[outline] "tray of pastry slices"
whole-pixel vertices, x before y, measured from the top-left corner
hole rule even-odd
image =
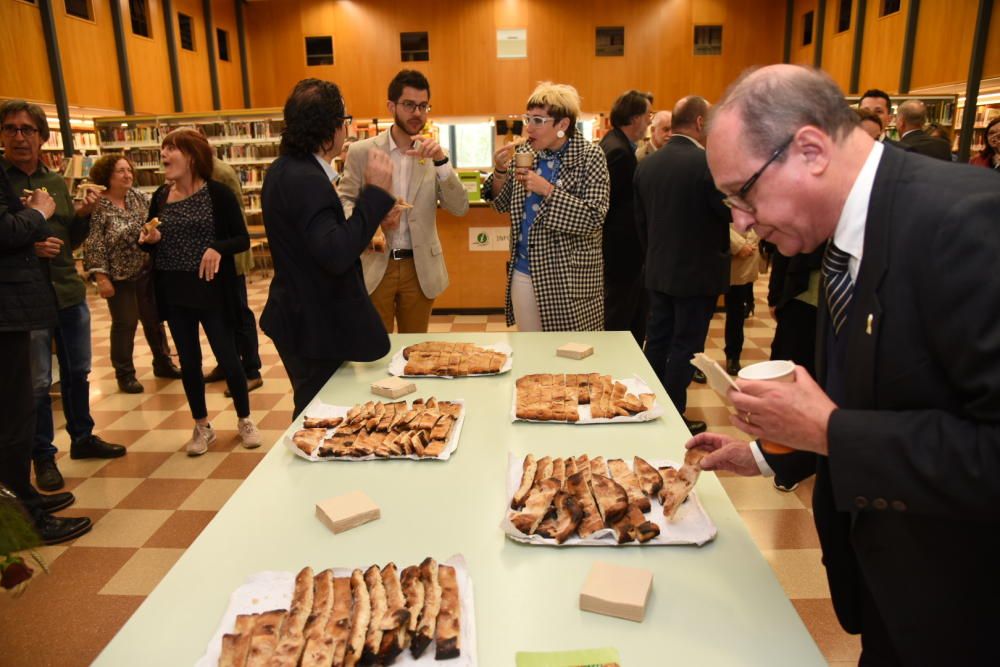
[[[233,593],[219,626],[195,667],[270,665],[313,667],[353,665],[421,665],[442,664],[471,667],[476,664],[476,634],[471,580],[463,556],[457,555],[440,564],[428,556],[422,563],[400,569],[393,563],[353,568],[336,567],[316,573],[308,566],[298,572],[264,571],[251,576]]]
[[[640,377],[617,379],[597,373],[569,374],[546,374],[526,375],[516,379],[510,420],[555,423],[587,424],[643,422],[656,419],[664,414],[651,388]]]
[[[457,448],[465,416],[464,400],[444,401],[431,397],[414,399],[411,403],[404,400],[393,402],[370,401],[352,406],[337,406],[315,401],[304,411],[303,427],[286,438],[285,444],[295,455],[310,461],[364,461],[382,459],[448,460]]]
[[[717,530],[693,491],[700,473],[699,462],[706,452],[700,450],[688,450],[683,465],[662,459],[649,461],[637,456],[630,460],[583,455],[564,458],[509,455],[506,485],[509,502],[500,526],[510,539],[528,544],[558,546],[657,545],[704,544],[715,538]]]
[[[427,341],[408,346],[393,356],[388,369],[390,374],[402,377],[433,377],[451,379],[471,376],[498,375],[511,371],[513,349],[508,345],[501,343],[481,345],[457,342]]]

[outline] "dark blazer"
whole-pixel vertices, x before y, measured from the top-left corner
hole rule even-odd
[[[951,162],[951,150],[947,141],[937,137],[931,137],[922,130],[915,130],[908,133],[897,142],[897,145],[907,151],[912,152]]]
[[[234,258],[236,254],[248,250],[250,242],[241,206],[235,195],[226,185],[210,179],[206,184],[211,198],[215,240],[210,247],[220,253],[221,257],[219,272],[213,280],[219,280],[223,291],[224,314],[229,325],[233,327],[238,326],[242,319],[242,305],[239,280],[236,271]],[[165,321],[169,316],[169,304],[164,292],[162,272],[153,270],[157,309],[160,319]],[[170,186],[164,183],[152,196],[147,221],[157,216],[166,202]],[[156,244],[140,244],[140,248],[152,254],[155,268],[155,254],[162,241]]]
[[[801,253],[791,257],[786,257],[775,249],[772,253],[772,260],[771,273],[768,284],[768,306],[780,308],[787,304],[800,294],[808,290],[810,279],[814,271],[820,270],[825,246],[821,246],[811,253]]]
[[[346,220],[337,192],[313,156],[298,157],[285,155],[274,161],[266,174],[262,192],[263,217],[274,265],[274,273],[267,302],[260,320],[262,329],[278,344],[306,358],[369,361],[381,358],[390,350],[389,339],[365,287],[360,259],[381,221],[395,204],[395,198],[378,187],[365,186],[357,198],[352,216]]]
[[[44,275],[39,261],[34,252],[34,242],[44,240],[49,234],[46,222],[42,214],[23,205],[13,189],[3,169],[0,169],[0,331],[26,331],[50,328],[56,324],[56,303],[52,285]]]
[[[645,254],[646,288],[680,297],[717,295],[728,291],[730,274],[729,227],[732,215],[722,202],[723,196],[716,188],[708,167],[705,152],[686,137],[675,134],[663,147],[642,161],[637,168],[635,178],[635,213],[640,243]]]
[[[634,280],[641,271],[645,258],[639,242],[635,217],[633,179],[638,163],[632,145],[622,130],[615,128],[601,139],[600,146],[605,153],[610,179],[610,201],[603,228],[603,247],[605,282],[620,282]]]
[[[837,616],[848,631],[860,630],[859,584],[864,577],[903,664],[996,665],[997,651],[992,639],[1000,622],[1000,572],[997,567],[1000,544],[1000,277],[995,265],[1000,254],[1000,192],[994,175],[984,170],[914,157],[902,151],[885,150],[877,172],[867,217],[863,255],[848,321],[840,333],[847,336],[846,397],[828,423],[829,458],[800,453],[765,457],[784,476],[800,479],[815,471],[814,513]],[[821,294],[818,317],[817,375],[825,382],[828,311]]]

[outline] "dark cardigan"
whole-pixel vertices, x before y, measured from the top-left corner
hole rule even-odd
[[[210,179],[207,183],[209,195],[212,203],[215,240],[210,247],[222,255],[219,272],[215,279],[221,281],[224,303],[224,314],[229,324],[235,327],[241,320],[241,305],[239,281],[235,267],[234,256],[249,249],[250,241],[243,219],[241,205],[232,192],[224,185]],[[168,305],[164,295],[161,272],[154,271],[154,281],[159,319],[163,321],[169,318]],[[152,198],[147,221],[159,215],[159,211],[166,202],[170,186],[165,184],[156,191]],[[153,256],[155,265],[155,254],[159,244],[140,244],[141,248]]]

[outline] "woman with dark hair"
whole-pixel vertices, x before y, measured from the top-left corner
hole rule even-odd
[[[211,179],[213,152],[204,136],[193,130],[179,129],[169,133],[162,139],[161,152],[166,183],[153,194],[148,220],[158,220],[158,226],[147,224],[139,234],[140,245],[153,254],[154,276],[159,314],[168,324],[180,357],[183,386],[195,423],[192,436],[185,447],[189,457],[204,454],[216,437],[207,416],[199,326],[203,328],[216,358],[224,372],[238,418],[238,432],[244,447],[253,448],[260,446],[261,438],[251,418],[247,382],[236,347],[235,330],[240,320],[240,298],[233,255],[249,249],[249,240],[239,203],[227,187]]]
[[[101,156],[91,168],[89,175],[91,181],[106,188],[92,215],[89,233],[84,245],[84,269],[95,278],[100,296],[106,299],[112,320],[110,339],[110,354],[120,392],[141,394],[145,388],[137,380],[133,357],[135,333],[141,319],[145,336],[153,355],[153,370],[156,377],[177,378],[182,376],[171,360],[165,330],[157,314],[149,263],[149,256],[139,248],[137,240],[149,209],[149,198],[134,187],[134,167],[129,159],[120,153]]]
[[[516,147],[510,142],[494,153],[494,171],[483,184],[482,193],[498,212],[511,214],[511,261],[508,267],[506,303],[507,325],[517,324],[520,331],[583,331],[604,329],[602,226],[609,206],[610,180],[604,151],[582,138],[575,128],[580,111],[580,96],[572,86],[544,82],[530,95],[523,119],[529,141]]]
[[[979,153],[970,160],[970,164],[978,166],[996,169],[1000,169],[1000,116],[990,121],[986,127],[984,135],[985,143],[984,147]]]
[[[364,176],[365,186],[358,195],[351,218],[346,218],[333,184],[338,176],[331,162],[340,152],[351,120],[338,87],[332,82],[308,78],[298,83],[285,103],[280,155],[268,169],[262,189],[262,210],[274,268],[268,299],[260,320],[261,328],[273,340],[293,387],[296,418],[345,360],[372,361],[385,355],[389,350],[389,338],[365,288],[360,258],[381,222],[396,203],[391,193],[392,163],[386,153],[376,149],[370,150]]]

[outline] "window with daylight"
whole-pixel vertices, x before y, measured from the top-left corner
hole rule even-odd
[[[625,43],[625,31],[623,26],[616,26],[614,27],[596,27],[596,56],[608,57],[619,56],[624,56]]]
[[[427,32],[400,32],[400,42],[401,60],[405,62],[412,61],[429,61],[429,37]]]
[[[306,66],[334,65],[334,53],[332,36],[315,36],[313,37],[305,37],[306,57]]]
[[[694,27],[694,55],[722,55],[722,35],[723,29],[721,25],[699,25]]]
[[[151,37],[148,0],[129,0],[129,9],[132,33],[144,37]]]
[[[178,18],[181,47],[186,50],[195,51],[194,32],[193,19],[187,15],[178,13]]]

